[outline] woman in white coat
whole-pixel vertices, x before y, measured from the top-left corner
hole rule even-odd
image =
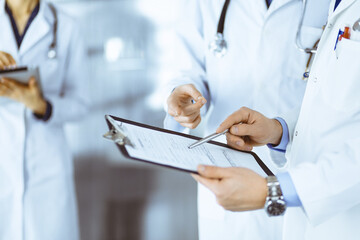
[[[86,59],[83,45],[75,21],[61,11],[57,10],[53,11],[46,2],[35,0],[0,0],[0,67],[4,67],[15,64],[19,66],[30,65],[39,67],[43,94],[40,94],[37,79],[31,78],[28,85],[22,85],[11,79],[2,79],[0,85],[0,93],[2,100],[0,108],[0,150],[1,154],[0,169],[0,239],[55,240],[75,240],[79,238],[76,201],[73,177],[73,165],[71,155],[66,143],[63,127],[65,122],[78,119],[86,114],[88,102],[87,93],[87,74],[84,64]],[[48,55],[50,46],[53,41],[56,36],[56,57],[51,59]],[[54,34],[54,26],[57,26],[57,34]]]
[[[287,208],[284,219],[284,240],[350,239],[360,239],[360,179],[359,175],[360,169],[360,99],[359,95],[360,83],[360,0],[334,0],[331,5],[328,22],[322,36],[310,75],[304,98],[299,115],[292,115],[284,116],[289,130],[290,139],[287,149],[288,162],[287,173],[290,177],[294,190],[292,194],[296,194],[299,200],[297,206]],[[210,179],[196,178],[218,193],[222,205],[232,210],[242,210],[262,208],[265,201],[266,191],[266,181],[261,177],[252,174],[250,170],[235,168],[224,169],[220,168],[206,168],[202,175]],[[228,136],[229,144],[235,146],[234,141],[245,132],[251,141],[247,145],[273,143],[283,141],[282,131],[272,126],[273,120],[251,110],[243,109],[229,117],[222,125],[219,131],[241,122],[237,127],[238,131]],[[346,26],[350,26],[350,37],[345,36],[339,41],[339,30],[343,31]],[[248,191],[245,187],[249,182],[253,187],[252,192]],[[288,189],[282,192],[286,201]],[[209,180],[214,178],[221,179],[222,185],[216,180]],[[281,190],[285,186],[279,179]],[[245,201],[241,196],[248,196]]]
[[[229,4],[224,27],[224,37],[228,44],[228,51],[224,57],[220,58],[215,57],[208,49],[209,43],[214,40],[220,15],[225,1],[213,0],[188,0],[185,8],[184,19],[179,27],[179,34],[181,41],[179,60],[184,55],[183,62],[176,63],[179,67],[179,77],[171,80],[167,87],[169,95],[167,108],[168,114],[165,120],[165,128],[181,131],[181,127],[194,128],[200,123],[202,117],[206,115],[208,119],[205,129],[205,135],[213,133],[224,118],[236,110],[242,105],[251,107],[263,112],[268,116],[274,116],[300,105],[305,87],[305,83],[302,78],[309,55],[298,50],[295,44],[296,34],[302,10],[302,1],[292,0],[273,0],[272,2],[264,0],[254,0],[250,1],[232,0]],[[265,239],[280,239],[281,229],[281,219],[269,219],[263,211],[240,213],[225,211],[217,204],[213,194],[199,184],[198,191],[199,240],[226,239]],[[301,42],[303,46],[310,47],[319,39],[326,21],[329,4],[329,0],[309,0],[306,11],[304,22],[301,28]],[[282,155],[274,165],[271,161],[268,149],[262,147],[254,150],[275,174],[278,170],[276,164],[281,167],[284,163]],[[194,105],[190,104],[192,99],[198,102]],[[266,3],[270,3],[269,9]]]

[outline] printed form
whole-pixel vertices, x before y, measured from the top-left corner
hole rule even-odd
[[[251,154],[245,153],[232,149],[208,143],[199,146],[189,150],[188,146],[196,140],[181,136],[154,130],[126,123],[122,123],[117,121],[125,130],[134,147],[129,146],[125,146],[130,157],[141,159],[159,164],[166,165],[187,170],[196,171],[199,164],[210,165],[222,167],[242,167],[251,169],[262,176],[266,176],[266,174],[259,165],[255,159]]]

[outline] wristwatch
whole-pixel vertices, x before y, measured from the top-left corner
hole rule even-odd
[[[270,176],[266,177],[267,182],[268,192],[264,208],[267,213],[269,217],[276,216],[280,216],[284,214],[286,210],[286,204],[281,190],[280,185],[276,177],[274,176]]]

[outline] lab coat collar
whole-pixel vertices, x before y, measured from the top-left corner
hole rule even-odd
[[[22,55],[26,53],[29,50],[44,37],[48,34],[47,33],[51,30],[51,25],[52,25],[54,21],[54,17],[46,1],[44,1],[40,0],[40,9],[38,14],[33,21],[28,30],[24,38],[19,50],[19,54]]]
[[[12,56],[15,60],[17,63],[19,61],[17,44],[13,31],[9,17],[6,12],[5,9],[5,0],[0,0],[0,30],[1,28],[0,35],[0,51],[3,51],[8,53],[12,55]]]
[[[3,16],[1,15],[5,13],[5,0],[0,0],[0,16]]]
[[[333,10],[335,5],[335,1],[333,1],[330,7],[330,9],[329,20],[333,18],[338,15],[338,14],[342,12],[352,5],[353,3],[357,1],[358,0],[342,0],[334,12]]]
[[[271,4],[270,3],[269,12],[268,10],[269,14],[270,14],[276,11],[282,7],[288,4],[288,3],[300,1],[298,0],[273,0]]]

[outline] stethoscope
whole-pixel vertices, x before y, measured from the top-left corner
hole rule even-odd
[[[224,28],[227,10],[230,2],[230,0],[226,0],[222,9],[222,10],[219,21],[218,22],[217,32],[213,41],[211,41],[209,45],[209,49],[216,57],[220,58],[224,56],[227,52],[227,43],[225,39],[224,38]]]
[[[57,28],[58,22],[57,13],[55,8],[53,4],[49,3],[49,6],[54,17],[53,30],[53,38],[48,50],[48,54],[47,54],[49,59],[55,59],[57,56],[57,52],[56,48],[57,42]]]
[[[215,56],[220,58],[224,56],[227,52],[227,43],[224,37],[224,28],[226,15],[230,1],[231,0],[226,0],[222,9],[222,10],[219,21],[218,22],[217,32],[213,41],[211,41],[209,45],[209,49]],[[311,61],[312,55],[316,53],[317,49],[317,44],[315,45],[311,48],[306,48],[302,47],[301,40],[301,29],[304,19],[305,12],[306,10],[307,0],[302,0],[303,4],[302,3],[303,10],[301,18],[298,27],[296,35],[296,42],[295,42],[298,49],[303,52],[311,54],[310,55],[309,62],[309,66]]]

